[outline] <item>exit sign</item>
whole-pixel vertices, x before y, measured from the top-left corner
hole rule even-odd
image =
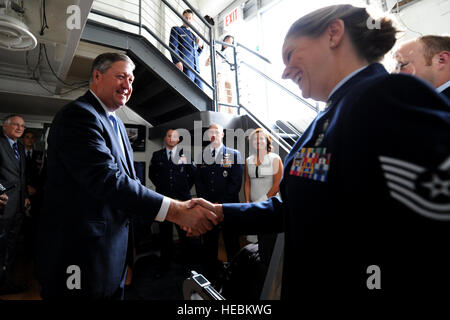
[[[226,28],[235,23],[238,19],[238,8],[236,8],[224,17],[224,24],[225,28]]]

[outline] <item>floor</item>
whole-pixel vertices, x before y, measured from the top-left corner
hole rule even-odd
[[[175,258],[169,270],[162,274],[158,274],[156,267],[158,264],[159,255],[157,251],[150,251],[148,255],[142,257],[137,260],[132,271],[128,273],[127,284],[125,292],[125,300],[183,300],[183,295],[182,286],[184,281],[189,275],[190,269],[202,273],[202,265],[196,264],[195,259],[188,264],[183,264]],[[12,294],[0,296],[0,300],[41,300],[39,284],[34,276],[34,269],[32,260],[28,258],[23,254],[19,254],[16,263],[14,278],[16,284],[25,285],[28,287],[27,291],[17,294]],[[219,239],[219,252],[218,259],[221,261],[226,261],[226,254],[222,236]],[[247,243],[243,239],[240,244],[243,246]]]

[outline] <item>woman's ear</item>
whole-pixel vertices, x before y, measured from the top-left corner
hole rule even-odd
[[[339,46],[342,41],[344,34],[345,30],[345,26],[343,20],[339,19],[334,19],[330,24],[327,29],[327,31],[329,39],[329,44],[330,48],[334,48]]]

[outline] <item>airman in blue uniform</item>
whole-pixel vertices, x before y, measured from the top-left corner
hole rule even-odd
[[[173,199],[184,201],[191,199],[191,195],[190,190],[194,183],[195,173],[195,169],[192,163],[190,155],[178,146],[179,140],[179,133],[174,129],[169,129],[164,139],[166,146],[162,149],[154,152],[149,166],[149,178],[155,186],[157,192]],[[161,257],[158,274],[168,269],[174,252],[173,237],[173,223],[168,221],[159,222],[160,229]],[[185,232],[176,225],[181,244],[181,253],[183,257],[184,262],[189,254],[188,238],[186,239]]]
[[[196,160],[196,176],[195,183],[197,196],[208,200],[214,203],[228,203],[239,202],[239,193],[241,188],[243,175],[243,168],[242,159],[239,151],[224,146],[222,142],[224,134],[221,126],[217,124],[213,124],[208,128],[208,133],[211,143]],[[217,270],[218,241],[219,229],[216,227],[204,235],[206,261],[205,265],[206,269],[206,274],[214,280]],[[229,261],[240,250],[239,237],[232,230],[224,228],[223,230],[224,240],[228,258]]]
[[[203,84],[196,74],[186,67],[184,66],[188,65],[200,75],[199,57],[203,49],[202,45],[199,46],[201,40],[189,28],[185,23],[180,27],[172,27],[170,35],[169,47],[183,60],[181,60],[175,55],[171,53],[173,63],[182,71],[194,82],[203,90]],[[183,12],[183,17],[190,22],[192,22],[193,16],[193,12],[188,9]]]

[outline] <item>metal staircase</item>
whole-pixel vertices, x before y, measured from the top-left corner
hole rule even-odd
[[[178,127],[193,131],[195,121],[202,121],[202,127],[207,128],[211,122],[219,123],[228,129],[246,129],[262,127],[268,131],[282,159],[287,153],[317,112],[317,108],[296,95],[247,61],[259,60],[259,62],[270,63],[268,59],[239,43],[231,45],[214,39],[214,33],[212,28],[187,1],[161,0],[131,0],[115,1],[113,5],[103,0],[95,0],[81,39],[85,41],[125,51],[136,63],[134,90],[128,106],[153,125],[149,135],[149,139],[160,139],[166,127]],[[171,57],[174,55],[183,60],[169,45],[171,27],[186,24],[203,43],[203,55],[210,56],[211,62],[208,67],[202,66],[201,75],[188,66],[204,83],[203,91],[172,63]],[[267,119],[260,113],[261,105],[261,88],[252,88],[249,84],[258,82],[267,90],[274,87],[280,92],[275,95],[290,99],[288,104],[296,114],[308,114],[304,125],[299,126],[285,119]],[[218,91],[215,67],[219,61],[225,61],[233,72],[233,103],[218,100]],[[222,45],[228,45],[233,51],[231,61],[226,60],[219,50]],[[184,19],[182,12],[189,7],[194,13],[194,19],[191,23]],[[231,115],[217,112],[222,106],[235,110]]]

